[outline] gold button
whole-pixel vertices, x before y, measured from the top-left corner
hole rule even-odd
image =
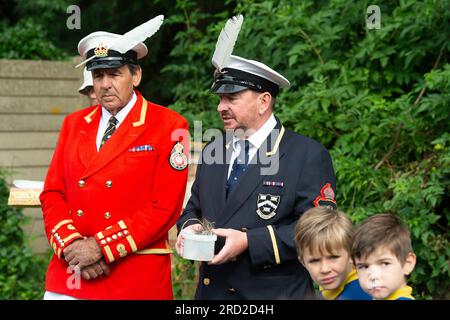
[[[108,212],[107,211],[104,215],[105,219],[109,219],[111,216],[112,215]]]
[[[204,278],[203,280],[203,284],[206,285],[206,286],[210,284],[210,279],[208,278]]]
[[[106,180],[106,186],[109,188],[113,187],[112,186],[112,181],[108,180],[107,182]]]
[[[241,229],[242,232],[247,232],[248,229],[244,227],[242,228]]]
[[[84,180],[80,180],[78,181],[78,185],[80,188],[84,187],[85,183],[85,181]]]
[[[228,289],[230,293],[231,291],[232,293],[236,292],[236,289],[234,288],[230,288]]]
[[[77,209],[77,214],[80,218],[84,213],[81,209],[78,210]]]

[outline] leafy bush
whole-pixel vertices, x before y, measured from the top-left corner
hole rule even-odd
[[[172,107],[191,120],[203,120],[203,130],[221,125],[216,109],[218,99],[208,93],[213,71],[210,61],[218,35],[227,18],[234,14],[243,13],[244,23],[233,54],[265,62],[287,77],[293,86],[288,90],[282,90],[275,107],[275,112],[287,127],[317,140],[326,146],[331,152],[337,177],[337,199],[339,206],[357,222],[375,213],[390,212],[399,215],[410,227],[418,262],[410,280],[417,298],[442,298],[450,292],[449,198],[450,150],[450,69],[449,60],[450,38],[448,1],[429,0],[419,1],[392,1],[381,4],[381,29],[367,30],[366,25],[366,9],[371,3],[367,1],[350,2],[345,0],[325,1],[239,1],[232,13],[224,7],[223,12],[212,14],[199,10],[194,1],[180,0],[176,2],[180,14],[169,17],[169,22],[184,27],[175,37],[176,44],[171,53],[171,62],[164,69],[168,77],[174,79],[174,92],[176,100]]]
[[[173,294],[175,300],[186,300],[193,299],[194,297],[198,277],[197,272],[198,266],[198,262],[192,262],[181,257],[176,253],[171,256],[172,272]]]
[[[30,19],[23,19],[13,26],[8,26],[6,22],[0,22],[0,58],[11,59],[28,59],[35,60],[39,59],[48,60],[59,60],[65,57],[64,51],[54,46],[47,38],[45,29],[39,24]]]
[[[26,220],[21,209],[10,207],[7,204],[9,194],[9,190],[4,179],[4,175],[0,170],[0,300],[5,299],[41,299],[44,292],[44,283],[45,271],[47,262],[43,258],[35,256],[27,245],[25,240],[25,236],[21,226]]]

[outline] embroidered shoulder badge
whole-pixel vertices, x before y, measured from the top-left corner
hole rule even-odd
[[[170,156],[169,160],[171,167],[175,169],[180,171],[185,169],[188,165],[188,161],[187,156],[183,153],[184,147],[180,142],[177,142],[173,148]]]
[[[337,209],[337,205],[335,199],[335,194],[333,188],[332,188],[330,183],[326,183],[322,188],[320,191],[320,196],[317,197],[313,202],[314,206],[329,206],[335,209]]]

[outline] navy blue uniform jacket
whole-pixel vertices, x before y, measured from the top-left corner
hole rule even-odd
[[[285,129],[278,120],[277,125],[260,148],[234,190],[226,197],[226,185],[230,159],[232,151],[231,140],[224,135],[208,144],[202,151],[191,193],[191,196],[177,224],[179,230],[185,221],[191,218],[205,218],[215,223],[215,228],[230,228],[246,232],[248,237],[248,249],[234,260],[221,265],[210,266],[203,261],[200,267],[199,280],[195,299],[301,299],[313,297],[311,280],[307,272],[298,261],[294,238],[294,230],[297,220],[304,211],[315,205],[334,205],[335,176],[330,155],[324,147],[314,140]],[[216,253],[223,247],[224,239],[220,237],[216,243]],[[190,220],[186,225],[192,224]]]

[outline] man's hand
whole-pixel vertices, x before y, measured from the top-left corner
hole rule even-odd
[[[98,277],[106,275],[107,277],[110,273],[110,270],[108,266],[104,261],[103,259],[98,262],[83,268],[81,271],[81,275],[83,279],[87,280],[94,279]]]
[[[217,265],[225,263],[234,259],[248,248],[248,244],[247,233],[232,229],[211,229],[217,235],[225,238],[225,245],[220,251],[208,264],[213,265]]]
[[[93,264],[98,262],[103,256],[100,246],[97,243],[94,237],[89,237],[82,240],[77,240],[72,243],[64,249],[63,253],[66,261],[70,265],[78,265],[79,268],[82,269]]]
[[[184,247],[184,238],[181,234],[181,230],[178,236],[177,241],[175,245],[176,252],[181,256],[182,256]],[[202,231],[202,227],[201,224],[193,224],[188,226],[182,230],[190,230],[198,232]]]

